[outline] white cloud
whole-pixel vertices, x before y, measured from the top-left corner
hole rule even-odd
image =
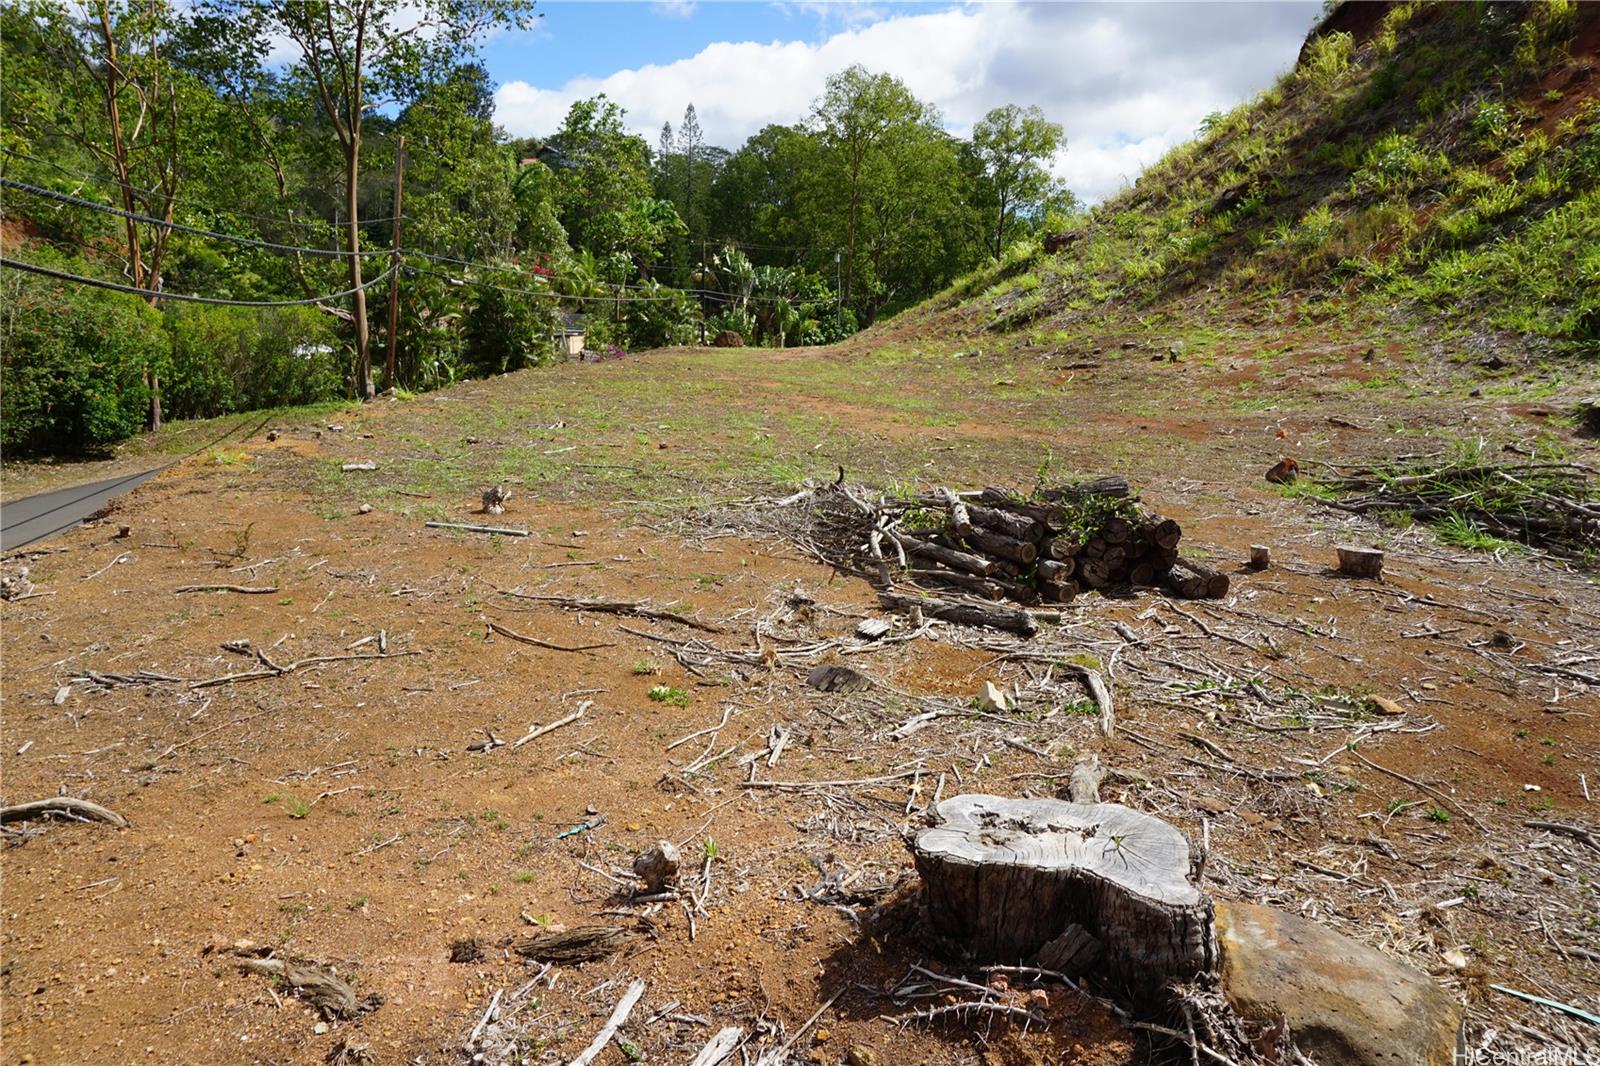
[[[680,19],[687,19],[693,15],[697,7],[695,0],[656,0],[650,4],[651,11],[659,16]]]
[[[498,91],[496,120],[515,136],[553,133],[573,101],[603,92],[628,109],[631,127],[652,142],[663,121],[678,122],[686,103],[694,102],[708,141],[732,149],[766,124],[800,122],[830,75],[855,63],[902,78],[918,97],[938,106],[948,129],[963,136],[988,109],[1004,103],[1037,104],[1066,130],[1068,146],[1053,167],[1079,195],[1092,202],[1113,193],[1169,148],[1190,137],[1204,114],[1233,106],[1288,68],[1318,8],[1314,1],[1291,4],[969,4],[911,14],[887,14],[816,40],[713,42],[691,57],[543,87],[512,80]],[[859,15],[865,4],[835,14]]]

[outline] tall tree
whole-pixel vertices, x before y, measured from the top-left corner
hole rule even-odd
[[[624,120],[627,112],[618,104],[602,94],[572,103],[560,129],[548,142],[555,150],[557,196],[564,228],[579,244],[594,250],[599,246],[598,231],[610,225],[608,217],[625,211],[636,198],[649,197],[653,191],[648,166],[648,150],[643,140],[627,132]]]
[[[903,82],[887,74],[872,74],[858,64],[828,78],[822,97],[814,104],[811,122],[822,143],[830,174],[845,202],[843,298],[849,303],[854,293],[861,208],[872,185],[886,178],[886,147],[919,125],[930,123],[932,111],[915,98]]]
[[[7,30],[27,32],[33,46],[18,54],[8,47],[8,61],[20,57],[25,69],[8,72],[8,79],[41,76],[57,83],[62,108],[8,108],[8,121],[43,142],[64,138],[112,175],[120,208],[127,214],[160,219],[161,223],[143,223],[125,216],[120,224],[125,276],[134,287],[159,293],[171,232],[170,227],[180,175],[180,80],[170,54],[182,20],[168,0],[91,0],[79,7],[35,1],[8,13]],[[153,366],[144,373],[151,392],[147,423],[153,430],[161,425],[160,376]],[[27,71],[27,67],[41,59],[56,69]],[[160,298],[151,294],[146,300],[153,307]]]
[[[972,137],[972,151],[982,169],[981,187],[990,218],[987,228],[989,252],[999,257],[1021,217],[1040,210],[1052,191],[1051,180],[1046,165],[1063,144],[1062,126],[1047,120],[1040,108],[1007,105],[993,109],[975,125]]]
[[[809,204],[804,194],[810,179],[819,169],[817,139],[802,128],[770,124],[751,137],[719,170],[711,192],[709,229],[714,235],[742,242],[774,246],[756,250],[760,259],[765,252],[787,252],[822,239],[819,234],[824,221],[808,213]],[[792,256],[779,256],[771,261],[795,262]],[[832,247],[826,249],[830,276]],[[822,197],[814,198],[820,203],[830,202]]]
[[[703,181],[702,167],[704,162],[705,142],[694,104],[690,102],[687,106],[678,130],[678,148],[684,159],[684,197],[681,214],[691,241],[704,236],[705,230],[702,221],[705,211],[704,199],[699,194],[701,187],[710,183]]]
[[[210,0],[210,8],[259,33],[275,33],[291,41],[298,53],[297,72],[312,90],[336,139],[342,157],[344,185],[344,228],[350,285],[354,289],[355,385],[358,396],[369,400],[374,394],[370,356],[370,330],[362,266],[360,192],[364,125],[371,113],[384,106],[414,100],[425,86],[443,79],[473,51],[480,36],[493,26],[526,26],[532,14],[533,0]]]

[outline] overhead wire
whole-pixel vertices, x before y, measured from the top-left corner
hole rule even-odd
[[[562,301],[590,302],[614,304],[618,302],[669,302],[677,297],[669,295],[661,296],[591,296],[569,295],[551,291],[515,288],[408,264],[405,270],[446,279],[458,284],[483,286],[511,293],[546,297]],[[661,285],[657,286],[623,285],[612,284],[611,287],[627,291],[652,291],[663,290],[685,296],[703,296],[733,302],[741,299],[738,295],[710,289],[683,289]],[[742,298],[745,303],[774,303],[790,298],[747,295]],[[492,270],[506,269],[488,264],[470,264]],[[418,254],[408,250],[402,252],[403,257],[410,257]],[[790,300],[793,304],[802,301]]]
[[[460,277],[450,273],[417,266],[406,266],[407,271],[439,277],[458,284],[485,287],[508,293],[542,297],[562,301],[598,303],[610,304],[644,302],[671,302],[676,298],[672,296],[632,296],[628,297],[568,295],[546,290],[515,288],[477,279]],[[406,256],[412,253],[401,253]]]
[[[0,187],[15,189],[44,198],[174,230],[220,239],[243,245],[298,254],[336,258],[390,256],[393,252],[387,248],[352,252],[334,249],[309,248],[266,241],[204,229],[117,208],[0,176]]]
[[[630,291],[653,291],[657,289],[666,288],[689,295],[698,295],[732,300],[739,298],[733,294],[714,289],[681,287],[666,285],[658,281],[651,284],[605,283],[612,287]],[[488,270],[507,270],[505,266],[485,262],[468,260],[410,249],[406,249],[403,254],[409,258],[419,258]],[[551,273],[538,275],[551,281],[573,280],[572,276]],[[750,302],[775,302],[786,297],[767,297],[747,296],[746,300]],[[792,302],[802,302],[789,297]],[[415,266],[408,269],[422,269]]]
[[[0,153],[37,164],[49,167],[67,177],[133,191],[144,196],[153,195],[153,191],[136,184],[122,181],[111,176],[73,169],[8,147],[0,146]],[[315,221],[286,219],[276,216],[255,214],[201,204],[193,197],[172,195],[164,198],[176,203],[185,204],[196,210],[288,226],[308,228],[323,228],[342,224],[320,219]],[[360,218],[362,225],[393,222],[396,216]],[[399,217],[403,221],[410,221],[403,212]]]
[[[397,268],[391,266],[381,273],[357,286],[338,292],[309,298],[280,300],[246,300],[212,297],[145,289],[106,280],[79,275],[36,264],[0,256],[0,267],[17,270],[56,279],[145,297],[224,306],[266,307],[317,305],[352,295],[388,279]]]
[[[12,259],[0,258],[0,266],[63,280],[147,297],[228,306],[310,306],[352,295],[392,275],[397,266],[393,263],[383,274],[356,287],[318,297],[294,300],[252,301],[149,290],[85,276]],[[1,176],[0,187],[10,188],[48,199],[158,226],[263,249],[313,256],[347,258],[353,254],[342,250],[300,247],[213,231],[121,209]],[[500,291],[582,303],[671,302],[679,297],[670,295],[630,296],[585,296],[503,286],[409,265],[405,269],[437,276],[461,284],[485,285]],[[774,304],[789,298],[747,295],[741,297],[718,290],[618,283],[611,287],[624,292],[652,292],[665,288],[686,297],[703,297],[732,302],[742,299],[744,303]],[[486,270],[504,270],[493,264],[404,249],[399,255]],[[395,249],[370,249],[353,253],[362,257],[395,257]],[[565,280],[554,275],[540,275],[552,281]]]

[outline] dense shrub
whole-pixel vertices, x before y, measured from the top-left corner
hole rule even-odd
[[[713,337],[722,332],[729,331],[739,334],[747,344],[753,342],[756,336],[756,326],[755,319],[748,311],[736,308],[728,308],[706,319],[706,332],[708,337]]]
[[[169,350],[159,314],[132,296],[74,286],[6,270],[0,278],[0,440],[7,454],[82,452],[126,438],[144,426],[149,408],[148,372],[165,372]]]
[[[702,327],[699,309],[685,293],[652,282],[636,293],[638,299],[628,305],[628,329],[633,348],[653,348],[696,343]]]
[[[518,275],[509,274],[489,276],[473,286],[471,302],[462,321],[462,359],[473,376],[487,376],[539,365],[553,358],[552,335],[559,321],[555,301],[540,293],[530,293],[517,288],[529,284]]]
[[[171,417],[205,417],[251,409],[309,403],[335,398],[344,392],[341,358],[331,323],[324,313],[305,307],[254,309],[183,304],[166,312],[166,327],[171,339],[172,369],[163,388],[163,407]]]

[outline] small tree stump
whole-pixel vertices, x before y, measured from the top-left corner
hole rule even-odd
[[[639,854],[633,862],[633,871],[644,883],[648,893],[658,893],[674,886],[677,882],[681,857],[679,848],[669,841],[659,840],[657,844]]]
[[[1336,546],[1338,561],[1338,570],[1347,575],[1364,578],[1381,579],[1384,562],[1384,554],[1381,550],[1364,548],[1353,546]]]
[[[1251,545],[1249,549],[1250,553],[1248,565],[1250,569],[1258,571],[1270,568],[1271,562],[1271,551],[1269,546],[1263,545]]]
[[[1215,971],[1217,955],[1211,903],[1189,879],[1189,845],[1181,832],[1161,820],[1116,804],[1081,804],[1052,799],[1018,799],[984,795],[963,795],[944,800],[930,811],[931,827],[918,834],[912,850],[925,887],[928,914],[933,931],[955,950],[980,961],[1045,965],[1045,960],[1082,968],[1099,959],[1099,971],[1117,991],[1134,1003],[1158,1003],[1168,985]]]
[[[492,515],[501,515],[505,513],[506,507],[511,495],[511,490],[503,484],[490,487],[482,493],[482,513]]]
[[[1576,405],[1575,412],[1581,426],[1591,434],[1600,435],[1600,396],[1583,399]]]

